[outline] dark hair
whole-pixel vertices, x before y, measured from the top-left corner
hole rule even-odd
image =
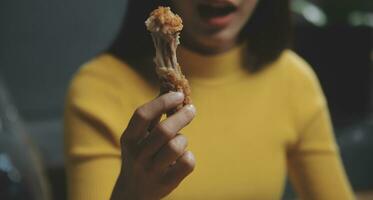
[[[258,0],[258,4],[253,14],[241,33],[241,38],[245,39],[249,42],[248,49],[248,61],[249,70],[256,71],[262,68],[268,64],[276,60],[283,50],[290,46],[290,40],[292,33],[289,5],[289,0]],[[128,7],[124,22],[121,30],[118,36],[110,48],[109,52],[120,58],[128,62],[135,59],[145,56],[153,55],[154,50],[151,38],[145,27],[144,22],[151,11],[160,5],[169,5],[168,1],[160,0],[129,0]]]

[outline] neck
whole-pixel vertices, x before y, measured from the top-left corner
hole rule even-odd
[[[186,76],[191,80],[204,79],[225,80],[241,76],[243,71],[245,71],[245,63],[244,56],[246,44],[242,42],[242,44],[236,46],[228,51],[219,54],[209,55],[205,55],[182,46],[178,51],[179,64],[181,65]]]

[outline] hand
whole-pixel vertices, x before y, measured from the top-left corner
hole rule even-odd
[[[142,106],[137,108],[121,138],[122,158],[122,168],[112,195],[111,200],[156,200],[166,196],[174,190],[184,178],[193,171],[195,164],[195,160],[193,155],[190,151],[186,151],[187,143],[186,137],[178,133],[184,127],[191,122],[195,115],[195,110],[194,106],[190,105],[185,106],[180,110],[166,119],[160,122],[160,117],[182,103],[184,98],[182,93],[171,92],[161,96]]]

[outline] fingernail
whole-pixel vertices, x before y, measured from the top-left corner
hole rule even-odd
[[[184,99],[184,94],[181,92],[172,92],[172,97],[176,100],[180,100]]]
[[[194,105],[192,104],[190,104],[186,106],[186,108],[195,114],[196,114],[196,109]]]

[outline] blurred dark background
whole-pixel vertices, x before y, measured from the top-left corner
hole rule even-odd
[[[99,0],[79,0],[51,1],[35,0],[31,1],[21,0],[1,0],[0,5],[0,77],[3,90],[7,90],[7,103],[16,109],[10,111],[17,115],[17,126],[24,126],[22,135],[35,145],[34,151],[40,153],[41,162],[55,200],[65,199],[65,177],[63,155],[63,129],[62,122],[64,95],[70,79],[79,66],[105,49],[114,38],[120,26],[125,11],[126,0],[105,1]],[[362,194],[373,192],[373,113],[373,0],[316,0],[312,1],[292,0],[292,7],[295,23],[294,50],[302,56],[311,64],[318,75],[328,100],[336,133],[337,139],[349,178],[355,190]],[[0,116],[0,139],[7,133],[21,130],[4,131],[1,125],[9,115]],[[294,196],[289,186],[284,199],[292,199]],[[0,172],[1,168],[1,147],[0,149]]]

